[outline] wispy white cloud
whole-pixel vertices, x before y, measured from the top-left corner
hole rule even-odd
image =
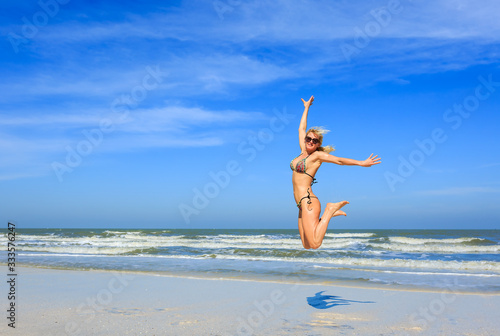
[[[26,139],[16,135],[8,134],[2,132],[0,135],[0,153],[2,153],[2,159],[0,162],[0,180],[10,180],[20,178],[25,178],[46,175],[50,172],[49,159],[65,149],[61,145],[60,139],[50,138],[42,138],[38,137],[31,140]]]
[[[79,142],[88,141],[83,132],[99,132],[99,144],[93,149],[109,153],[155,148],[180,148],[221,146],[244,136],[239,128],[251,125],[257,125],[267,120],[267,116],[259,112],[247,112],[230,110],[222,111],[211,110],[198,107],[188,107],[173,105],[160,108],[130,110],[126,118],[108,111],[93,111],[89,114],[75,114],[69,115],[61,113],[38,115],[25,115],[17,117],[0,115],[0,126],[5,126],[0,137],[0,151],[4,159],[0,162],[0,179],[35,176],[50,172],[49,166],[52,161],[64,159],[68,146],[75,149]],[[112,121],[113,127],[112,132],[100,132],[99,127],[102,120]]]
[[[192,134],[188,133],[180,134],[141,134],[123,135],[123,134],[107,139],[104,147],[102,151],[107,153],[112,152],[116,153],[133,151],[156,148],[190,148],[211,147],[224,145],[226,142],[221,136],[208,132],[205,134],[201,133]]]
[[[358,29],[364,30],[367,23],[376,21],[371,12],[381,10],[388,4],[372,1],[351,3],[344,1],[291,2],[282,1],[252,1],[239,4],[221,20],[210,2],[185,3],[174,9],[146,9],[144,13],[131,14],[109,22],[81,22],[70,21],[44,27],[44,33],[39,36],[40,47],[33,51],[49,57],[65,52],[75,58],[70,63],[61,63],[66,69],[64,76],[54,77],[49,70],[36,70],[28,86],[23,82],[12,81],[4,89],[31,94],[73,94],[81,96],[104,96],[132,88],[139,72],[143,70],[129,64],[121,55],[133,55],[137,59],[146,58],[161,65],[170,76],[162,85],[163,91],[176,90],[181,97],[215,93],[227,93],[229,87],[241,85],[261,85],[275,81],[307,77],[311,75],[327,77],[330,69],[334,66],[337,80],[344,78],[343,74],[352,71],[340,49],[342,43],[354,43]],[[472,65],[497,61],[500,47],[491,47],[500,41],[500,24],[495,14],[500,6],[496,1],[485,1],[480,4],[470,1],[438,1],[431,3],[400,1],[400,13],[391,15],[390,20],[356,57],[357,71],[363,71],[364,66],[375,72],[387,73],[387,67],[392,67],[389,75],[374,75],[376,80],[392,80],[401,81],[400,77],[415,74],[462,69]],[[109,59],[109,53],[115,53],[118,63]],[[262,54],[265,49],[274,51],[267,57]],[[76,61],[86,55],[80,65]],[[108,40],[114,43],[107,48]]]
[[[119,132],[135,133],[158,132],[176,129],[184,129],[196,126],[226,127],[244,123],[257,123],[269,117],[260,112],[247,112],[232,110],[215,111],[199,107],[188,107],[177,105],[171,105],[160,108],[144,108],[130,109],[122,113],[114,112],[104,109],[78,113],[74,112],[70,114],[61,112],[57,113],[33,114],[25,114],[21,116],[0,115],[0,125],[34,130],[41,126],[50,128],[69,129],[91,127],[98,127],[103,120],[111,121]],[[4,132],[9,132],[5,128]]]
[[[147,94],[162,93],[171,98],[184,97],[193,97],[216,93],[227,93],[230,87],[263,85],[279,80],[294,78],[301,74],[284,66],[277,65],[267,61],[260,61],[254,57],[241,54],[228,55],[217,52],[207,56],[198,52],[185,56],[172,55],[163,60],[153,59],[122,68],[105,64],[88,66],[88,60],[83,56],[81,65],[67,64],[61,64],[59,68],[45,67],[40,66],[30,70],[29,80],[14,73],[6,74],[6,80],[0,85],[0,89],[3,93],[0,102],[9,103],[28,100],[34,100],[44,97],[56,102],[62,99],[68,100],[85,99],[84,104],[96,103],[110,105],[113,100],[123,95],[130,95],[135,88],[142,85],[145,78],[156,87]],[[148,77],[147,67],[161,70],[161,80],[157,83]]]
[[[221,20],[211,1],[186,1],[173,8],[144,7],[142,12],[131,13],[124,9],[117,15],[104,20],[97,16],[78,21],[82,14],[66,9],[68,15],[44,27],[26,48],[31,61],[11,66],[16,60],[2,64],[3,82],[0,86],[2,109],[0,124],[4,129],[0,147],[7,159],[5,165],[16,167],[49,159],[64,151],[64,146],[74,144],[82,139],[81,130],[98,125],[104,117],[115,121],[116,130],[106,138],[106,150],[110,151],[156,147],[183,146],[218,146],[227,142],[221,134],[238,135],[229,128],[248,129],[248,123],[266,119],[262,113],[227,110],[213,110],[197,107],[198,98],[216,99],[247,88],[257,88],[282,81],[293,82],[298,87],[312,78],[317,82],[357,81],[364,83],[371,81],[395,81],[401,84],[409,83],[404,77],[409,75],[463,69],[473,65],[496,62],[500,53],[500,22],[497,15],[500,5],[495,1],[435,1],[431,3],[401,0],[401,12],[392,15],[389,23],[363,48],[352,64],[347,62],[339,47],[343,43],[353,43],[357,29],[364,29],[367,23],[375,20],[370,11],[381,11],[388,1],[275,1],[242,1]],[[165,75],[158,87],[124,119],[110,108],[112,102],[142,84],[148,66],[159,66]],[[179,142],[175,135],[193,130],[196,135]],[[20,30],[18,26],[2,26],[2,31]],[[161,104],[165,101],[181,101],[177,105]],[[456,195],[467,191],[447,190]]]
[[[35,127],[39,126],[60,127],[69,127],[72,125],[78,127],[96,125],[103,119],[97,115],[87,114],[52,114],[26,115],[20,116],[12,116],[0,115],[0,125],[10,127]]]
[[[277,1],[247,1],[231,6],[234,10],[226,12],[221,20],[212,2],[199,1],[185,2],[179,7],[171,9],[158,9],[134,15],[129,15],[119,21],[104,23],[78,23],[74,22],[46,27],[43,38],[51,41],[68,42],[98,42],[106,40],[128,39],[132,38],[175,39],[183,41],[201,41],[205,43],[227,41],[235,43],[254,41],[280,43],[290,43],[296,41],[322,41],[355,37],[354,27],[363,27],[367,22],[375,20],[371,13],[386,9],[389,2],[371,1],[354,2],[342,1],[331,2],[327,0],[291,2],[284,0]],[[500,39],[500,25],[497,14],[500,5],[495,1],[456,1],[440,0],[430,3],[419,1],[400,0],[398,8],[399,12],[390,14],[389,24],[382,29],[378,37],[387,38],[438,38],[443,39],[477,38]]]
[[[244,122],[257,122],[266,119],[266,116],[258,112],[224,111],[213,111],[196,107],[192,108],[177,106],[171,106],[163,108],[141,109],[133,111],[122,123],[118,129],[123,132],[142,133],[163,132],[167,131],[184,130],[197,126],[201,126],[206,129],[218,129],[243,123]]]
[[[74,64],[74,62],[62,59],[56,67],[44,62],[35,66],[30,65],[19,71],[24,75],[19,76],[19,72],[7,70],[4,75],[4,81],[0,84],[0,88],[5,94],[0,98],[0,102],[11,102],[33,100],[43,97],[56,103],[62,98],[79,99],[84,98],[93,102],[96,98],[110,103],[121,94],[129,94],[134,87],[141,85],[144,78],[147,74],[146,66],[153,66],[157,64],[136,64],[132,67],[122,68],[118,66],[110,66],[106,64],[96,65],[91,65],[85,55],[81,54],[81,64]],[[88,100],[84,105],[88,107]],[[73,108],[78,109],[78,105]]]

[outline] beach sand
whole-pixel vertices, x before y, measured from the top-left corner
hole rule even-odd
[[[198,279],[135,273],[59,270],[23,267],[17,269],[15,329],[8,327],[9,320],[4,317],[0,327],[1,335],[212,335],[500,335],[500,295],[455,293],[446,289],[440,292],[397,290],[389,286],[377,288],[308,284],[298,279],[282,279],[289,283],[240,280]],[[8,287],[5,281],[1,285],[4,316],[9,303],[7,299]]]

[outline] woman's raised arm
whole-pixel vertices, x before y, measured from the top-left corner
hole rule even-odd
[[[373,152],[366,160],[361,161],[347,158],[337,157],[327,153],[323,152],[319,152],[319,158],[321,162],[334,163],[340,165],[356,165],[364,167],[371,167],[372,165],[381,164],[381,158],[378,158],[378,155],[373,156]]]
[[[314,100],[314,98],[312,95],[308,101],[306,101],[301,98],[302,101],[304,105],[304,110],[300,123],[298,132],[299,134],[299,141],[300,147],[302,152],[306,151],[304,140],[306,135],[307,127],[307,120],[309,108],[312,104]]]

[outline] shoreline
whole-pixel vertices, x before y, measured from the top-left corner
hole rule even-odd
[[[390,288],[368,288],[321,284],[269,282],[244,279],[204,279],[143,273],[97,270],[64,270],[24,266],[18,268],[18,291],[16,329],[8,328],[6,319],[0,327],[0,333],[10,335],[181,335],[329,335],[340,332],[361,335],[412,335],[429,334],[452,335],[491,335],[500,329],[500,322],[496,316],[500,306],[500,296],[487,294],[394,290]],[[0,288],[4,294],[8,289],[5,282]]]
[[[283,280],[283,277],[273,277],[267,275],[263,277],[246,275],[238,276],[220,274],[216,276],[212,276],[202,272],[197,273],[193,272],[184,274],[177,274],[169,272],[147,271],[120,270],[104,269],[90,269],[72,268],[26,265],[21,264],[16,268],[25,269],[55,270],[62,271],[91,272],[120,273],[160,277],[200,280],[225,281],[260,282],[274,284],[314,286],[333,286],[337,287],[381,290],[410,292],[433,293],[440,293],[447,291],[462,295],[483,295],[500,296],[500,292],[486,291],[477,290],[477,291],[451,289],[450,287],[434,288],[395,284],[379,284],[366,281],[362,281],[354,280],[350,281],[344,280],[320,281],[301,280],[298,276],[290,276],[293,280]],[[0,263],[0,267],[7,265],[4,263]]]
[[[473,231],[466,233],[450,230],[443,232],[392,230],[371,230],[367,232],[335,232],[326,234],[323,248],[319,251],[307,251],[302,248],[297,232],[293,230],[201,230],[183,229],[163,231],[139,230],[112,231],[108,229],[94,230],[66,230],[44,229],[40,231],[28,230],[18,236],[19,265],[42,266],[77,270],[98,269],[141,271],[156,274],[201,278],[248,279],[255,281],[300,282],[316,284],[379,288],[396,288],[402,290],[433,291],[452,290],[469,293],[485,293],[500,292],[498,281],[500,277],[500,237],[494,232],[487,231],[483,232]]]

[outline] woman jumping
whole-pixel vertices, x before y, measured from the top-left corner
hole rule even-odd
[[[377,158],[378,155],[371,154],[366,160],[362,161],[338,157],[328,154],[334,149],[329,146],[321,147],[324,134],[329,131],[319,127],[313,127],[306,132],[307,126],[307,119],[309,108],[313,104],[314,97],[312,96],[308,101],[302,100],[305,108],[301,120],[299,128],[299,140],[301,151],[300,155],[291,161],[290,166],[293,171],[292,178],[295,201],[299,209],[298,220],[298,225],[302,243],[305,249],[316,249],[320,247],[326,233],[330,219],[335,216],[346,215],[346,213],[340,209],[350,202],[344,201],[333,203],[327,203],[322,217],[320,219],[321,206],[319,201],[312,191],[312,184],[316,183],[315,174],[323,162],[334,163],[340,165],[356,165],[367,167],[381,163],[381,158]]]

